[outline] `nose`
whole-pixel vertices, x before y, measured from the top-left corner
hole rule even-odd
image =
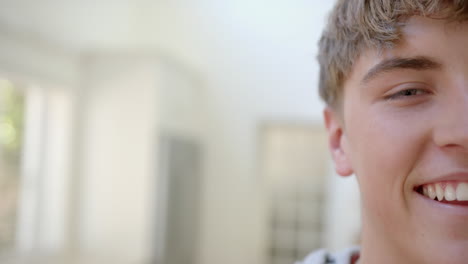
[[[464,93],[447,100],[444,104],[444,107],[439,108],[436,125],[434,132],[434,141],[440,148],[461,149],[468,153],[468,89],[464,89]]]

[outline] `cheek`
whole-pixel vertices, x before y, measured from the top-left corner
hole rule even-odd
[[[375,115],[368,113],[365,118],[360,118],[358,122],[353,123],[349,128],[348,134],[349,140],[349,147],[352,154],[351,161],[355,172],[359,180],[364,204],[373,207],[374,212],[385,214],[381,210],[389,209],[389,206],[401,206],[401,203],[395,203],[396,199],[405,203],[405,195],[412,187],[406,184],[408,177],[416,166],[420,157],[421,152],[425,144],[425,140],[428,129],[424,123],[414,121],[412,116],[397,116],[385,115],[378,111]]]

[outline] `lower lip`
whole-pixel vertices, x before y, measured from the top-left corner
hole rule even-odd
[[[428,207],[428,209],[443,210],[445,215],[463,216],[468,217],[468,202],[440,202],[429,198],[415,191],[417,201],[421,201],[421,205],[425,207]]]

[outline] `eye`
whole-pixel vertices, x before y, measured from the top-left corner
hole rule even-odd
[[[429,94],[429,91],[422,89],[412,88],[410,89],[405,89],[398,92],[385,97],[385,99],[390,100],[403,99],[411,97],[418,96],[422,95]]]

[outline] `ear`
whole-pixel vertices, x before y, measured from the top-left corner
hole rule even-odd
[[[332,109],[328,106],[324,111],[324,116],[326,128],[328,132],[328,141],[331,152],[335,165],[335,169],[338,174],[342,176],[349,176],[353,174],[353,169],[350,160],[348,156],[347,147],[346,136],[344,133],[343,125],[339,118],[338,114]]]

